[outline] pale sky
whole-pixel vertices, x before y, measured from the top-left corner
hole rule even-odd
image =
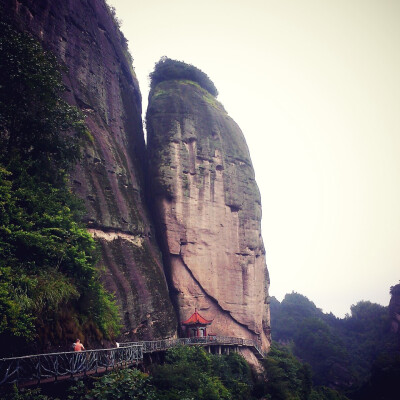
[[[263,217],[262,230],[271,280],[270,294],[281,300],[285,294],[295,291],[305,295],[324,311],[341,317],[350,312],[350,306],[362,299],[387,305],[389,301],[389,288],[400,280],[400,0],[149,0],[110,0],[122,22],[122,30],[127,38],[142,92],[144,111],[147,106],[149,74],[162,55],[192,64],[204,71],[212,80],[220,93],[218,99],[241,128],[248,144],[262,198]]]

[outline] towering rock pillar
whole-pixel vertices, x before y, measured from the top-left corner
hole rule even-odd
[[[86,117],[86,123],[94,140],[84,148],[82,161],[76,168],[70,181],[75,193],[84,200],[87,212],[84,218],[93,237],[98,241],[101,254],[99,265],[104,270],[103,277],[106,287],[114,293],[121,310],[123,328],[126,340],[149,339],[174,336],[176,332],[176,318],[170,299],[164,274],[161,256],[150,221],[150,217],[144,194],[144,169],[146,152],[141,117],[141,96],[137,79],[133,70],[126,40],[119,30],[112,11],[103,0],[0,0],[1,11],[5,11],[21,30],[29,32],[39,40],[45,49],[53,52],[66,70],[63,78],[67,89],[66,98],[69,103],[80,108]]]
[[[147,115],[147,123],[150,178],[155,209],[171,290],[180,321],[185,320],[197,308],[206,319],[214,319],[210,329],[213,334],[239,337],[259,340],[265,351],[270,343],[268,294],[269,280],[261,231],[261,202],[248,149],[242,132],[214,96],[216,89],[207,76],[193,66],[163,58],[157,65],[152,75],[152,87]]]

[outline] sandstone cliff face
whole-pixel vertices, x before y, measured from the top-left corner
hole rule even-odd
[[[181,322],[189,317],[196,307],[205,318],[214,320],[209,331],[218,335],[234,336],[261,340],[263,348],[267,350],[270,341],[268,295],[269,280],[260,228],[261,212],[260,196],[247,146],[240,128],[227,114],[221,104],[208,92],[192,81],[184,80],[168,80],[157,84],[150,93],[147,117],[149,167],[155,211],[157,215],[164,255],[173,297]]]
[[[144,199],[143,174],[145,147],[141,116],[141,97],[137,80],[132,69],[124,38],[117,28],[112,16],[103,0],[0,0],[4,10],[10,14],[22,30],[30,32],[40,40],[45,48],[51,50],[68,69],[64,77],[68,92],[66,96],[70,103],[77,106],[85,113],[87,125],[95,140],[85,148],[83,160],[77,167],[71,180],[72,188],[85,202],[87,211],[86,220],[90,231],[100,244],[102,252],[101,266],[105,266],[104,278],[107,288],[116,294],[117,300],[121,307],[124,329],[130,339],[165,337],[175,335],[176,321],[164,275],[160,253],[155,241]]]

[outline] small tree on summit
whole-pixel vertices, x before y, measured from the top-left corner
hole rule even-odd
[[[155,65],[154,71],[150,73],[151,83],[151,89],[154,89],[156,85],[163,81],[172,80],[180,80],[184,79],[194,81],[216,98],[218,95],[218,91],[214,84],[206,74],[196,67],[190,64],[187,64],[181,61],[173,60],[163,56]]]

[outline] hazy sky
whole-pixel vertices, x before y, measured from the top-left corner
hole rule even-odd
[[[338,317],[350,312],[350,306],[363,299],[388,305],[390,286],[399,283],[400,276],[400,0],[155,0],[110,0],[122,22],[122,30],[127,38],[142,92],[144,110],[147,105],[149,74],[160,57],[165,55],[197,66],[212,79],[220,93],[218,98],[241,128],[248,144],[262,198],[263,214],[262,229],[271,279],[271,294],[281,300],[286,292],[296,291],[307,296],[326,312],[332,311]]]

